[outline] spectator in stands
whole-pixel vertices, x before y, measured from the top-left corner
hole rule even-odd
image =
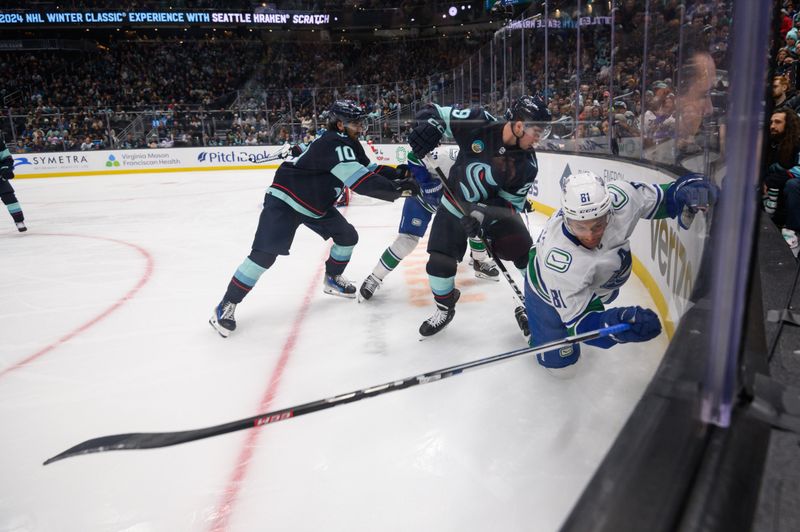
[[[763,182],[764,197],[763,201],[764,209],[778,226],[783,228],[782,233],[788,245],[796,252],[798,248],[798,235],[800,228],[800,120],[794,111],[784,106],[773,111],[770,122],[770,142],[767,157],[767,167]]]
[[[789,80],[783,76],[775,76],[773,79],[772,89],[773,105],[776,109],[784,105],[787,99],[787,94],[789,90]]]
[[[83,151],[93,150],[95,147],[93,143],[91,138],[87,136],[84,140],[80,146],[80,150]]]

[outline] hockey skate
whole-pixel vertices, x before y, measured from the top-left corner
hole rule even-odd
[[[227,338],[236,328],[236,323],[234,315],[236,304],[229,301],[223,300],[215,309],[209,323],[222,337]]]
[[[349,298],[356,298],[356,287],[348,280],[341,275],[330,276],[326,274],[324,282],[323,290],[326,294]]]
[[[447,326],[452,320],[455,314],[455,304],[460,297],[460,291],[454,288],[453,301],[452,306],[447,306],[437,302],[437,308],[433,315],[423,322],[419,329],[419,333],[424,337],[431,336],[439,332]]]
[[[530,333],[528,320],[525,308],[524,306],[519,306],[515,308],[514,315],[519,327],[521,330],[525,338],[530,337]]]
[[[361,286],[359,290],[358,297],[358,301],[362,302],[366,300],[369,300],[380,287],[383,281],[377,277],[373,274],[370,274],[364,281]]]
[[[24,222],[16,222],[15,225],[19,232],[26,232],[27,230],[27,228]]]
[[[471,259],[475,277],[479,278],[498,282],[500,273],[498,269],[490,260],[482,261]]]

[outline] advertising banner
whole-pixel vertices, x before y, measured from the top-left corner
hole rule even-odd
[[[215,147],[14,154],[15,172],[19,178],[187,171],[275,169],[283,160],[278,158],[283,146],[243,146],[239,147]],[[651,294],[670,337],[674,326],[687,309],[702,255],[706,232],[705,216],[698,215],[689,231],[680,229],[674,220],[642,220],[631,237],[631,248],[634,255],[634,271]],[[651,183],[670,183],[675,177],[661,171],[613,159],[554,152],[538,152],[539,174],[531,193],[538,211],[547,216],[558,210],[561,177],[588,169],[610,181],[621,180]],[[395,165],[406,163],[409,149],[406,145],[362,143],[368,156],[377,164]],[[458,146],[442,145],[431,154],[446,174],[458,156]]]

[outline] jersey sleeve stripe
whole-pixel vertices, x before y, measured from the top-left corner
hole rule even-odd
[[[649,185],[654,188],[656,192],[657,199],[652,209],[645,217],[647,219],[652,219],[658,211],[664,198],[664,194],[662,189],[657,185],[653,185]]]
[[[449,137],[453,138],[453,134],[451,129],[450,122],[451,115],[453,108],[448,106],[449,107],[442,107],[435,104],[434,105],[441,119],[444,120],[446,128],[444,134]]]
[[[365,175],[370,174],[370,170],[357,162],[343,162],[336,165],[330,172],[347,186],[353,189],[353,184]]]
[[[288,204],[294,209],[302,214],[315,218],[319,218],[325,213],[304,202],[287,188],[273,182],[268,192]]]

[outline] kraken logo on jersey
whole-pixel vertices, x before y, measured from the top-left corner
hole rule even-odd
[[[565,273],[569,268],[573,259],[569,252],[556,248],[552,248],[545,259],[545,266],[550,269],[560,273]]]
[[[474,202],[488,198],[488,193],[483,184],[485,180],[491,183],[491,167],[483,163],[472,163],[467,166],[465,179],[466,183],[460,183],[460,187],[465,199],[470,202]]]
[[[623,249],[618,249],[618,254],[620,258],[620,268],[614,272],[608,281],[600,287],[602,288],[612,290],[619,288],[627,281],[631,273],[632,267],[632,255],[629,249]]]

